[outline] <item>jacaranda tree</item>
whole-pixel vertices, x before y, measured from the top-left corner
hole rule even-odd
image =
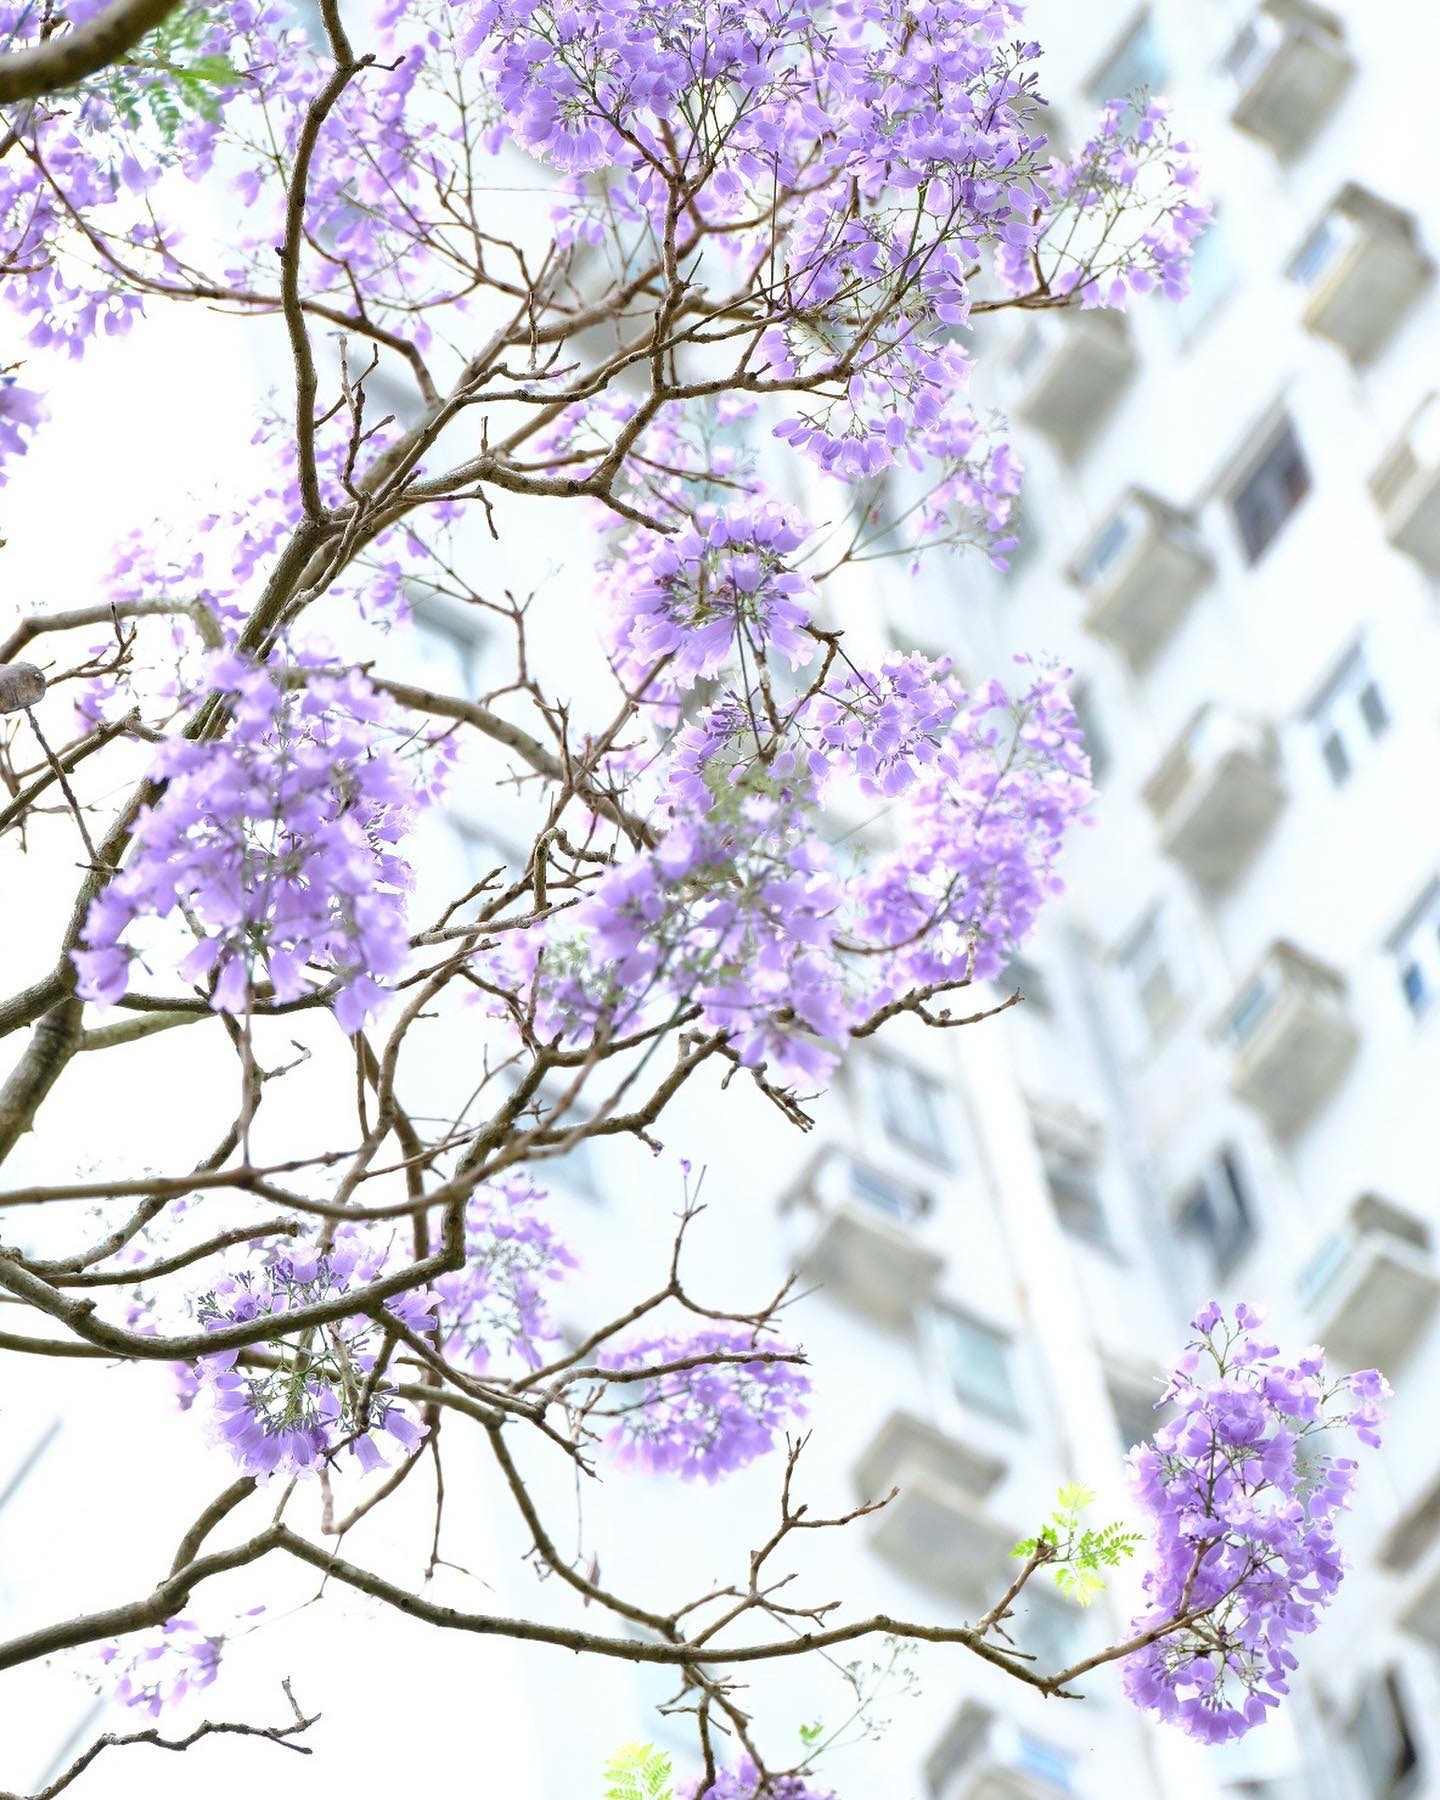
[[[215,333],[269,331],[294,375],[256,437],[256,490],[188,523],[173,510],[117,548],[105,592],[15,619],[0,647],[7,911],[38,861],[80,870],[69,919],[35,942],[35,980],[0,1005],[13,1059],[0,1096],[0,1158],[57,1107],[76,1062],[159,1035],[224,1034],[235,1072],[199,1166],[131,1165],[3,1193],[6,1385],[35,1379],[47,1356],[171,1364],[222,1485],[150,1592],[0,1645],[0,1670],[91,1644],[120,1696],[151,1712],[214,1676],[221,1643],[203,1619],[210,1578],[291,1558],[423,1621],[671,1667],[694,1712],[701,1795],[817,1800],[811,1767],[779,1765],[736,1698],[736,1672],[884,1634],[951,1645],[1050,1695],[1115,1662],[1134,1703],[1210,1742],[1262,1722],[1343,1572],[1333,1530],[1355,1477],[1333,1434],[1374,1442],[1384,1383],[1266,1343],[1257,1313],[1203,1310],[1131,1476],[1152,1536],[1146,1607],[1127,1637],[1070,1669],[1038,1668],[1003,1629],[1035,1571],[1112,1563],[1130,1540],[1062,1513],[1022,1549],[1012,1586],[971,1623],[845,1616],[770,1585],[790,1534],[817,1524],[795,1496],[804,1397],[803,1310],[743,1312],[693,1287],[677,1240],[667,1281],[562,1346],[545,1301],[573,1262],[547,1210],[544,1164],[597,1136],[651,1140],[667,1103],[707,1068],[750,1082],[795,1126],[850,1044],[905,1016],[940,1030],[979,1023],[963,990],[998,977],[1055,885],[1057,853],[1088,802],[1088,764],[1060,671],[1036,664],[967,692],[945,662],[915,653],[858,661],[844,640],[843,593],[867,559],[971,552],[1005,564],[1021,465],[967,398],[971,326],[982,315],[1180,298],[1205,214],[1188,148],[1152,95],[1117,96],[1073,152],[1048,143],[1038,57],[1012,0],[391,0],[376,10],[235,0],[173,11],[0,0],[0,295],[5,307],[0,473],[45,431],[46,364],[171,306],[209,304]],[[777,1529],[730,1586],[665,1602],[615,1592],[560,1548],[516,1460],[528,1438],[593,1481],[617,1458],[668,1484],[778,1457]],[[335,1542],[459,1432],[478,1434],[544,1568],[586,1607],[567,1625],[453,1611],[346,1558]],[[541,541],[561,517],[595,546],[568,599],[573,630],[602,639],[609,687],[579,700],[535,675],[524,601],[496,594],[486,563],[497,531]],[[412,917],[417,820],[474,770],[473,746],[490,747],[530,816],[525,848],[427,918]],[[420,591],[484,613],[510,662],[489,693],[434,691],[385,671]],[[285,1046],[302,1012],[353,1071],[354,1104],[283,1148]],[[412,1100],[418,1024],[449,1013],[475,1076],[464,1108],[438,1122]],[[205,1727],[289,1739],[307,1720]],[[883,827],[843,844],[858,796]],[[640,1755],[611,1777],[659,1793]]]

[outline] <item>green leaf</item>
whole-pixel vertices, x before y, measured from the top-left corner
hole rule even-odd
[[[604,1772],[608,1785],[603,1800],[673,1800],[671,1762],[669,1756],[646,1744],[629,1744],[615,1753]]]
[[[809,1749],[823,1736],[824,1730],[823,1722],[818,1721],[811,1725],[800,1725],[799,1734],[803,1744]]]
[[[1056,1510],[1037,1535],[1016,1545],[1011,1555],[1022,1558],[1037,1557],[1051,1568],[1057,1588],[1082,1607],[1089,1604],[1105,1585],[1101,1570],[1118,1566],[1122,1560],[1133,1555],[1143,1536],[1115,1522],[1098,1529],[1082,1526],[1081,1514],[1096,1498],[1093,1492],[1078,1484],[1067,1484],[1058,1491]]]

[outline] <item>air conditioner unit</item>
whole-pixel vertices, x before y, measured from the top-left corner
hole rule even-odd
[[[804,1281],[820,1284],[831,1294],[878,1321],[889,1325],[902,1324],[928,1295],[943,1266],[944,1258],[919,1238],[912,1228],[928,1209],[928,1196],[912,1185],[860,1161],[834,1147],[821,1154],[785,1205],[795,1221],[797,1269]]]
[[[1271,727],[1239,718],[1217,706],[1207,705],[1198,712],[1142,790],[1154,818],[1164,849],[1204,887],[1217,891],[1228,885],[1255,854],[1285,804],[1286,792],[1280,776],[1277,740]]]
[[[1137,667],[1149,661],[1175,630],[1192,603],[1213,575],[1213,563],[1200,537],[1184,514],[1145,490],[1128,490],[1071,565],[1069,575],[1086,596],[1086,628],[1117,645]]]
[[[880,1499],[893,1488],[899,1491],[869,1521],[869,1544],[878,1556],[919,1583],[938,1587],[980,1608],[988,1594],[1003,1592],[1010,1568],[1010,1552],[1020,1533],[990,1515],[983,1500],[1005,1470],[992,1454],[967,1447],[904,1413],[888,1418],[855,1467],[855,1480],[862,1500]]]
[[[1354,63],[1346,48],[1342,25],[1335,16],[1302,0],[1264,0],[1240,32],[1223,63],[1235,84],[1236,98],[1229,117],[1236,126],[1261,138],[1282,158],[1292,157],[1305,147],[1333,111],[1354,70]]]
[[[1012,415],[1042,431],[1068,458],[1078,455],[1116,403],[1137,368],[1135,352],[1122,316],[1109,310],[1071,307],[1029,315],[1003,364]]]
[[[1314,1335],[1340,1369],[1397,1369],[1431,1320],[1440,1290],[1430,1230],[1421,1219],[1383,1199],[1367,1193],[1354,1202],[1341,1229],[1328,1238],[1301,1274],[1300,1288],[1314,1322]]]
[[[1335,971],[1285,942],[1275,942],[1241,988],[1221,1021],[1220,1032],[1233,1051],[1231,1086],[1237,1097],[1261,1113],[1281,1137],[1297,1133],[1335,1089],[1358,1049],[1359,1032],[1351,1016],[1344,981]]]
[[[1290,264],[1290,275],[1309,291],[1303,317],[1306,328],[1336,344],[1356,363],[1363,363],[1377,354],[1432,276],[1434,266],[1417,241],[1415,217],[1353,184],[1347,184],[1312,230]]]
[[[981,1500],[988,1495],[1005,1473],[1005,1460],[990,1451],[967,1445],[914,1414],[902,1409],[889,1415],[856,1464],[853,1473],[857,1494],[863,1504],[924,1475],[947,1483]]]
[[[1400,437],[1370,479],[1370,491],[1380,513],[1387,540],[1432,574],[1440,574],[1440,396],[1431,394],[1418,406]]]

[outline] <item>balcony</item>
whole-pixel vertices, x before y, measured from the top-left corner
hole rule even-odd
[[[1073,1761],[1068,1754],[975,1701],[965,1700],[940,1742],[925,1764],[931,1800],[1053,1800],[1077,1792]]]
[[[1046,435],[1066,457],[1077,456],[1112,409],[1138,365],[1123,319],[1113,312],[1066,310],[1028,318],[1006,364],[1011,412]]]
[[[931,1289],[944,1260],[909,1230],[929,1209],[928,1195],[835,1149],[822,1153],[800,1188],[785,1204],[798,1215],[802,1237],[798,1250],[798,1273],[877,1321],[890,1326],[902,1324]]]
[[[1431,394],[1421,403],[1401,436],[1371,477],[1370,491],[1381,516],[1387,540],[1431,574],[1440,574],[1440,395]]]
[[[1207,704],[1194,718],[1145,786],[1143,795],[1154,817],[1163,847],[1203,887],[1217,891],[1229,885],[1256,853],[1284,805],[1286,796],[1279,772],[1278,746],[1273,730]]]
[[[1302,1273],[1300,1287],[1315,1322],[1315,1337],[1341,1369],[1379,1367],[1387,1371],[1397,1369],[1431,1319],[1440,1290],[1429,1227],[1414,1215],[1374,1195],[1363,1195],[1352,1205],[1344,1226],[1326,1241]]]
[[[1071,565],[1068,574],[1086,595],[1086,628],[1116,645],[1137,667],[1149,661],[1173,632],[1213,572],[1213,564],[1199,536],[1182,513],[1145,491],[1131,488]]]
[[[1345,45],[1342,25],[1335,16],[1302,0],[1264,0],[1232,45],[1223,65],[1237,87],[1230,116],[1233,124],[1265,141],[1283,160],[1300,153],[1334,109],[1355,67]]]
[[[899,1493],[871,1519],[870,1545],[880,1557],[918,1582],[942,1588],[979,1605],[1003,1591],[1010,1566],[1009,1553],[1019,1534],[989,1516],[982,1501],[1005,1471],[1001,1459],[956,1441],[911,1415],[899,1412],[888,1419],[854,1468],[856,1487],[862,1500],[877,1500],[894,1488]]]
[[[1285,1137],[1299,1131],[1338,1084],[1358,1048],[1359,1034],[1349,1012],[1344,982],[1336,972],[1285,942],[1274,943],[1221,1020],[1220,1031],[1234,1051],[1231,1086],[1238,1098],[1261,1113],[1278,1135]]]
[[[1358,365],[1377,354],[1432,276],[1433,265],[1417,241],[1414,216],[1349,183],[1311,232],[1292,262],[1289,273],[1309,291],[1302,321],[1308,330],[1336,344]]]
[[[980,1500],[987,1496],[1003,1476],[1006,1465],[1001,1457],[965,1444],[909,1412],[901,1410],[891,1413],[854,1468],[855,1487],[862,1502],[877,1498],[894,1486],[903,1486],[923,1476],[955,1487]]]

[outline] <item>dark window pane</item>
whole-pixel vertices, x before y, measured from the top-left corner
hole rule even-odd
[[[1232,509],[1248,561],[1258,561],[1310,488],[1309,472],[1292,426],[1287,421],[1232,498]]]
[[[1011,1349],[1009,1339],[973,1318],[946,1309],[932,1315],[939,1334],[941,1352],[956,1396],[964,1402],[1009,1420],[1018,1416],[1018,1405],[1011,1364]]]
[[[1338,732],[1331,732],[1324,741],[1322,748],[1325,763],[1335,785],[1343,785],[1351,771],[1351,764],[1342,738]]]
[[[1379,737],[1388,727],[1390,721],[1386,705],[1374,681],[1366,684],[1359,695],[1359,705],[1362,716],[1372,736]]]
[[[1208,1256],[1213,1276],[1224,1276],[1253,1240],[1255,1229],[1245,1182],[1234,1153],[1226,1149],[1184,1203],[1180,1212],[1180,1230],[1200,1243]]]

